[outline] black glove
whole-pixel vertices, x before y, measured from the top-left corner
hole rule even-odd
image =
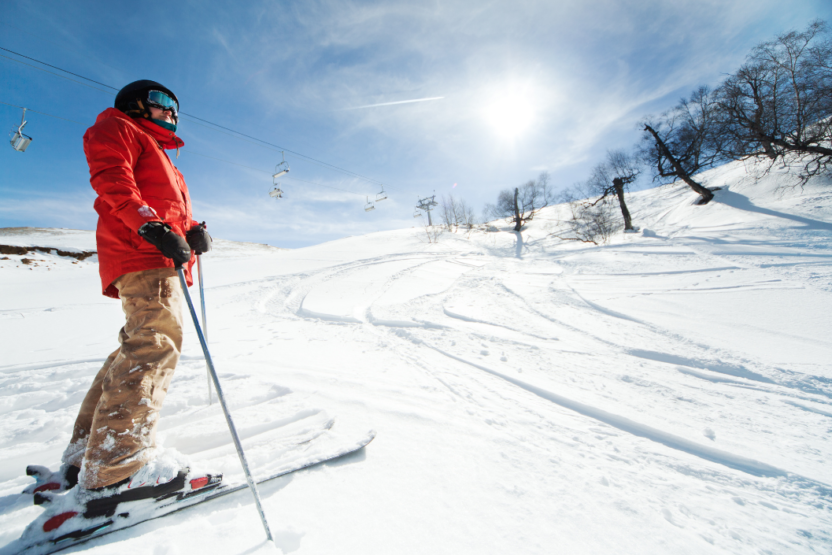
[[[144,224],[138,231],[139,235],[154,246],[165,256],[174,260],[177,267],[181,266],[189,261],[191,257],[191,251],[187,243],[183,237],[173,232],[169,226],[163,222],[155,221]]]
[[[198,255],[200,255],[211,250],[212,246],[212,239],[206,229],[206,223],[202,221],[202,223],[191,228],[186,234],[187,243],[194,252]]]

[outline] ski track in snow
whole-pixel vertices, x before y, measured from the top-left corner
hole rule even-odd
[[[706,446],[608,412],[567,398],[496,371],[434,348],[438,352],[448,357],[498,377],[554,403],[624,431],[717,463],[754,475],[780,477],[790,473],[767,464]],[[817,484],[826,490],[827,484]],[[802,476],[797,478],[805,480]],[[832,495],[832,490],[827,491]]]
[[[816,553],[832,547],[832,442],[832,339],[832,224],[832,195],[826,182],[776,195],[777,172],[752,184],[739,164],[708,171],[705,182],[726,187],[707,208],[694,206],[688,188],[675,184],[631,195],[631,211],[644,233],[621,235],[600,248],[553,239],[560,207],[549,208],[522,233],[444,234],[436,245],[422,242],[423,230],[385,232],[289,252],[223,242],[214,261],[206,255],[209,343],[255,474],[310,455],[355,430],[378,429],[378,437],[362,456],[284,478],[261,492],[281,551],[297,553],[551,552],[551,545],[572,553]],[[20,472],[29,463],[56,465],[85,388],[112,347],[104,337],[77,343],[61,359],[27,339],[39,326],[60,329],[75,305],[117,323],[112,307],[90,296],[90,304],[66,304],[59,296],[0,311],[0,331],[21,341],[12,362],[0,365],[0,461],[0,545],[10,542],[36,513],[17,493],[28,481]],[[218,405],[207,406],[205,367],[192,332],[162,413],[158,439],[165,446],[238,480],[242,477]],[[260,551],[260,543],[230,543],[230,531],[261,534],[249,500],[243,496],[89,545],[92,553],[145,545],[158,529],[178,543],[201,531],[191,547],[208,553]],[[93,280],[95,265],[70,267],[58,261],[52,274],[80,272]],[[0,276],[13,286],[24,268],[0,262]]]

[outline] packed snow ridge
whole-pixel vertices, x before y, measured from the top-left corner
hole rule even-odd
[[[376,439],[359,453],[275,480],[260,491],[276,542],[267,546],[250,496],[243,492],[90,542],[82,550],[92,553],[372,553],[820,553],[832,548],[832,179],[814,179],[803,187],[788,187],[790,176],[776,168],[758,180],[739,162],[699,175],[708,187],[721,187],[710,205],[696,206],[698,196],[680,183],[631,194],[627,200],[640,234],[616,234],[610,243],[599,246],[557,239],[567,207],[548,207],[518,235],[498,221],[499,232],[445,233],[433,244],[421,228],[379,233],[294,250],[220,241],[204,259],[209,346],[255,474],[269,472],[372,428]],[[122,317],[119,304],[99,295],[96,256],[80,261],[40,251],[0,260],[0,332],[5,340],[0,370],[0,546],[10,543],[41,510],[19,493],[31,481],[22,474],[26,464],[57,465],[81,399],[104,358],[114,349]],[[191,331],[160,420],[161,448],[241,480],[239,465],[217,401],[209,406],[204,363],[195,334]],[[0,244],[95,251],[92,231],[0,229]]]

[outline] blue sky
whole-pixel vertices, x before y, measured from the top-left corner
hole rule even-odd
[[[215,237],[295,248],[347,236],[420,224],[412,216],[419,196],[453,194],[480,210],[504,188],[519,185],[547,170],[559,189],[584,179],[609,148],[630,148],[640,137],[635,123],[645,114],[663,111],[700,84],[714,85],[738,67],[751,47],[784,31],[802,28],[815,17],[832,21],[832,5],[826,0],[539,1],[486,2],[210,1],[145,2],[4,0],[0,5],[0,46],[116,87],[144,78],[161,82],[177,93],[183,111],[308,156],[285,153],[292,170],[281,183],[285,199],[270,199],[271,173],[281,158],[279,150],[181,118],[179,135],[187,142],[177,163],[190,187],[197,220],[206,220]],[[31,226],[95,229],[96,217],[81,137],[100,111],[113,104],[113,91],[96,85],[74,83],[2,57],[0,61],[0,101],[72,120],[64,121],[29,112],[25,131],[35,139],[24,154],[0,147],[0,227]],[[21,110],[0,103],[0,118],[9,130],[19,124]],[[365,199],[379,192],[381,182],[390,197],[370,213],[363,210]],[[365,180],[311,161],[308,157],[371,179]],[[0,55],[48,69],[1,50]]]

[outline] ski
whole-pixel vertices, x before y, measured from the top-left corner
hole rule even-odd
[[[46,555],[64,550],[104,536],[173,514],[191,507],[248,489],[248,484],[244,482],[239,484],[219,484],[199,490],[169,495],[147,500],[147,503],[137,502],[132,506],[123,508],[128,511],[90,520],[87,527],[54,534],[48,538],[33,542],[26,542],[22,537],[0,548],[0,555],[14,554],[29,555]],[[341,458],[361,450],[375,438],[375,432],[370,431],[364,437],[352,444],[299,462],[291,467],[282,470],[255,481],[258,485],[298,471]],[[41,517],[34,522],[40,522]]]

